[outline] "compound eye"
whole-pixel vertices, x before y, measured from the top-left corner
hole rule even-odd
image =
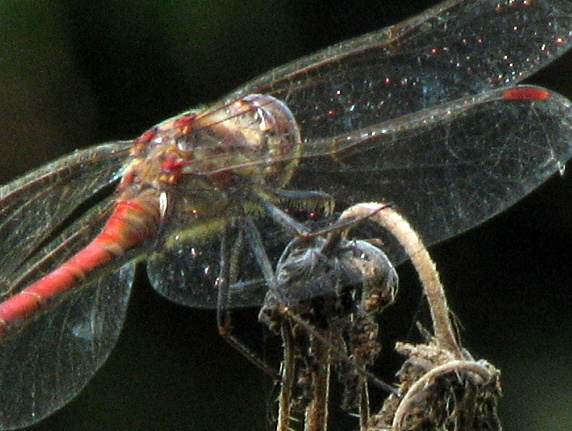
[[[242,102],[248,106],[252,111],[257,131],[267,139],[272,146],[272,141],[280,140],[279,144],[281,149],[271,147],[271,151],[284,154],[284,151],[297,146],[300,141],[300,133],[295,119],[289,108],[280,100],[268,95],[252,94],[243,98]]]

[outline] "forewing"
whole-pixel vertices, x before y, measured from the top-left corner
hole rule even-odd
[[[293,112],[305,141],[327,138],[376,125],[380,122],[422,110],[474,94],[514,84],[529,76],[569,49],[572,43],[572,3],[568,0],[473,0],[445,2],[403,23],[338,44],[273,70],[232,93],[222,103],[228,103],[249,93],[267,93],[284,101]]]
[[[68,217],[89,198],[118,179],[122,172],[130,142],[115,142],[77,151],[48,164],[0,188],[0,257],[0,279],[5,285],[14,272],[29,260],[34,252],[56,231],[64,228]]]

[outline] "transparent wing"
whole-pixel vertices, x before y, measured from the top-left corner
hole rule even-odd
[[[0,264],[0,280],[3,285],[8,285],[13,273],[30,259],[39,246],[57,231],[65,226],[69,216],[89,198],[118,179],[121,173],[130,142],[114,142],[75,152],[48,164],[11,183],[0,188]]]
[[[116,341],[124,318],[133,277],[133,263],[121,266],[136,256],[134,251],[122,261],[89,279],[82,286],[57,300],[13,336],[0,343],[0,420],[0,429],[20,428],[36,422],[61,407],[80,391],[108,356]],[[0,189],[0,273],[3,292],[15,293],[58,266],[90,242],[106,221],[111,209],[113,199],[106,188],[119,178],[129,143],[120,142],[79,151],[49,164]]]
[[[343,208],[364,201],[387,201],[396,205],[429,244],[445,239],[480,223],[505,209],[530,192],[554,173],[563,170],[566,162],[572,155],[572,106],[570,101],[559,95],[537,87],[516,87],[509,90],[499,90],[468,97],[431,109],[404,116],[399,119],[339,137],[328,143],[315,141],[308,145],[308,154],[319,153],[324,146],[330,145],[331,152],[318,157],[314,156],[303,157],[289,188],[329,192]],[[536,99],[517,98],[509,101],[507,95],[542,94],[547,97]],[[394,253],[394,262],[402,259]]]
[[[224,227],[229,220],[221,220],[218,231],[199,240],[196,236],[182,236],[171,243],[169,247],[164,248],[148,257],[146,265],[150,281],[155,289],[170,300],[187,306],[203,308],[216,308],[218,291],[214,284],[220,270],[220,250]],[[262,274],[248,245],[239,235],[233,242],[232,250],[237,254],[239,266],[235,279],[229,304],[232,307],[244,307],[260,305],[266,292]],[[266,251],[274,260],[281,254],[289,239],[285,233],[276,227],[275,223],[267,217],[259,217],[257,224],[262,236]],[[193,216],[186,217],[182,214],[177,214],[179,220],[173,220],[177,225],[189,227],[194,223]]]
[[[53,306],[48,314],[44,314],[18,332],[17,336],[0,343],[0,429],[22,428],[37,422],[64,405],[80,391],[106,359],[114,346],[122,326],[133,276],[134,264],[128,264],[118,271],[110,273],[83,289],[80,295],[74,295]]]
[[[311,141],[340,135],[376,125],[380,122],[422,110],[473,94],[511,85],[531,75],[569,49],[572,43],[572,3],[568,0],[473,0],[445,2],[403,23],[332,46],[317,53],[277,68],[245,85],[223,100],[223,105],[250,93],[266,93],[285,101],[297,120],[304,140]]]
[[[219,233],[201,241],[193,240],[183,240],[179,241],[171,247],[151,255],[147,260],[146,265],[149,279],[155,290],[167,298],[175,302],[192,307],[199,307],[216,308],[217,300],[217,290],[215,286],[215,282],[220,270],[220,254],[221,234]]]

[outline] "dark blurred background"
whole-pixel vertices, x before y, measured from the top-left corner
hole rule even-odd
[[[0,3],[0,177],[3,182],[71,150],[109,140],[133,138],[152,125],[190,107],[213,101],[247,80],[271,68],[341,40],[397,22],[437,2],[433,1],[368,0],[319,2],[310,0],[236,1],[170,0],[166,1],[104,0],[90,2],[21,0]],[[485,224],[432,249],[454,309],[463,326],[462,340],[475,356],[486,358],[502,370],[505,396],[500,407],[505,430],[568,430],[572,421],[572,291],[572,178],[567,172],[549,182],[508,211]],[[111,357],[79,397],[33,430],[180,430],[199,431],[220,429],[247,430],[269,430],[267,415],[272,382],[217,336],[214,312],[189,309],[167,302],[152,290],[141,267],[124,330]],[[399,302],[383,319],[388,349],[393,340],[408,337],[420,296],[415,274],[407,263],[399,268],[401,279]],[[571,97],[572,55],[560,59],[532,80]],[[239,312],[235,318],[252,342],[263,346],[263,332],[256,322],[256,311]],[[355,429],[357,421],[340,414],[331,430]],[[395,370],[396,362],[377,372],[388,379]]]

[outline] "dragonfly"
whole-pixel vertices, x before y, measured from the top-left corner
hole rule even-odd
[[[134,140],[113,142],[74,152],[0,188],[0,429],[18,429],[38,422],[74,398],[106,360],[120,334],[137,262],[145,261],[149,280],[159,293],[179,304],[205,308],[260,306],[265,291],[248,289],[248,280],[274,281],[263,260],[276,260],[292,236],[304,234],[306,227],[287,213],[327,211],[333,201],[339,209],[365,201],[390,201],[409,219],[429,245],[465,231],[504,210],[563,168],[572,154],[572,105],[565,97],[544,88],[517,84],[567,51],[572,43],[572,3],[568,0],[450,0],[394,26],[338,44],[275,69],[246,84],[205,109],[191,110],[154,126]],[[386,252],[396,265],[405,257],[391,248]]]

